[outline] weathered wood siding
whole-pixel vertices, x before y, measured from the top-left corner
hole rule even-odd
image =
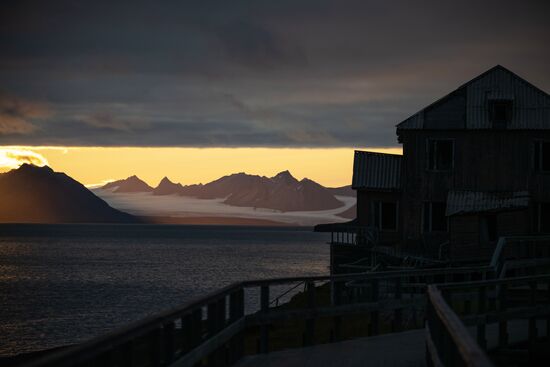
[[[422,237],[422,206],[424,201],[433,201],[446,202],[448,190],[497,191],[529,191],[533,202],[550,202],[550,174],[535,171],[533,161],[534,141],[544,139],[550,140],[550,131],[544,131],[454,130],[442,131],[409,130],[400,132],[404,155],[403,168],[403,198],[401,207],[403,220],[406,225],[403,232],[404,239],[412,239]],[[454,169],[447,172],[435,172],[427,170],[427,154],[426,145],[428,139],[454,139]],[[527,233],[533,229],[530,223],[531,211],[523,211],[518,214],[511,215],[508,227],[507,234]],[[462,232],[460,221],[449,229],[454,232]],[[464,231],[464,237],[457,246],[461,246],[468,241],[469,231]]]
[[[372,216],[371,214],[372,204],[377,201],[384,202],[392,202],[397,203],[397,231],[390,231],[382,230],[379,235],[380,241],[385,244],[396,244],[401,241],[402,237],[403,219],[401,213],[402,213],[400,199],[401,193],[394,191],[380,191],[358,190],[357,193],[357,216],[358,224],[364,226],[374,226],[374,223],[371,223]]]

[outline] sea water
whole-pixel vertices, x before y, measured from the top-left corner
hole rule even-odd
[[[0,357],[78,343],[149,315],[174,307],[236,281],[289,276],[322,275],[328,273],[329,253],[326,235],[302,228],[202,226],[157,225],[0,225]]]

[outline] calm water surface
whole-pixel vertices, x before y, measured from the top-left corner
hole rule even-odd
[[[329,250],[326,235],[295,228],[230,227],[114,225],[0,225],[0,355],[10,355],[80,342],[156,312],[175,306],[235,281],[274,277],[328,274]]]

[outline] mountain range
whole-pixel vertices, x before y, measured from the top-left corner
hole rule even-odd
[[[355,192],[348,186],[336,188],[327,188],[307,178],[299,180],[293,177],[289,171],[283,171],[272,177],[268,177],[243,173],[228,175],[206,184],[183,185],[170,181],[167,177],[163,178],[157,187],[152,188],[136,176],[132,176],[125,179],[109,183],[101,188],[117,193],[150,192],[154,195],[176,195],[194,197],[200,199],[224,199],[224,203],[231,206],[275,209],[283,212],[300,211],[315,211],[335,209],[345,205],[335,196],[355,196]]]
[[[108,222],[129,223],[140,222],[137,218],[131,215],[112,208],[106,202],[95,195],[80,183],[63,173],[55,172],[48,166],[40,167],[24,164],[18,168],[0,175],[0,222],[71,223],[95,223]]]

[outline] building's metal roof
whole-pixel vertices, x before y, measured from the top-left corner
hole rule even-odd
[[[379,153],[364,151],[355,151],[353,176],[352,185],[353,189],[391,190],[396,190],[400,189],[401,166],[402,156],[400,155]]]
[[[486,212],[493,212],[524,208],[526,208],[529,204],[530,197],[528,191],[508,192],[482,192],[455,190],[448,193],[447,200],[446,215],[449,216],[462,214]]]
[[[397,130],[426,129],[491,129],[491,125],[488,100],[500,99],[511,100],[513,104],[513,112],[510,120],[506,128],[512,130],[526,129],[545,130],[550,129],[550,95],[520,77],[502,66],[498,65],[463,85],[454,91],[397,125]],[[437,126],[424,126],[426,113],[457,95],[465,99],[465,108],[449,112],[455,114],[453,123],[448,123],[444,115],[438,117]],[[462,124],[459,128],[456,124],[456,113],[461,113]]]

